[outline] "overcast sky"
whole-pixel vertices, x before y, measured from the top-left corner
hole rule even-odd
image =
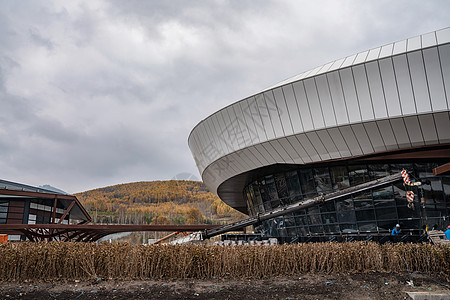
[[[49,184],[71,193],[127,182],[170,179],[183,171],[200,177],[187,144],[188,134],[197,123],[219,109],[287,78],[323,64],[371,48],[450,26],[450,0],[387,1],[297,1],[187,1],[101,1],[97,0],[79,1],[31,1],[1,0],[0,5],[0,179],[34,185]]]

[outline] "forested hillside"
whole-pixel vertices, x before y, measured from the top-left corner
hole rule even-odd
[[[219,223],[228,222],[245,218],[245,215],[231,208],[210,192],[202,182],[193,181],[171,180],[164,181],[140,182],[116,185],[97,189],[75,194],[89,212],[95,223],[144,224],[188,224]]]

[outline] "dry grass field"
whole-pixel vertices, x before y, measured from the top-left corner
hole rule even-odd
[[[282,276],[300,276],[304,274],[349,274],[374,272],[385,273],[420,272],[445,278],[450,278],[450,247],[426,244],[388,244],[382,245],[370,242],[298,244],[287,245],[261,246],[152,245],[146,246],[123,243],[116,244],[76,243],[53,242],[47,243],[24,243],[9,243],[0,245],[0,281],[7,282],[31,280],[51,281],[58,280],[94,280],[100,278],[110,280],[139,280],[232,279],[261,279]]]

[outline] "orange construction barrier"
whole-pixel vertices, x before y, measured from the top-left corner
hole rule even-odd
[[[8,239],[8,235],[6,234],[0,234],[0,243],[7,243]]]

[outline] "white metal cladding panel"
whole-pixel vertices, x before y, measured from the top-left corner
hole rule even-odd
[[[318,133],[317,134],[330,157],[333,159],[341,158],[340,152],[338,150],[335,144],[329,134],[327,130],[320,130],[316,132]]]
[[[234,152],[230,154],[230,159],[233,166],[233,169],[238,173],[243,173],[247,171],[252,169],[248,164],[246,160],[244,159],[242,154],[239,152]]]
[[[450,28],[446,28],[444,29],[415,37],[389,44],[366,51],[361,52],[326,64],[300,74],[282,81],[264,90],[265,91],[300,80],[310,77],[315,76],[336,70],[340,68],[342,69],[350,66],[383,58],[390,56],[397,55],[416,50],[433,46],[440,44],[449,43]]]
[[[344,94],[345,103],[348,110],[349,121],[352,123],[361,121],[361,117],[359,104],[357,98],[356,90],[351,69],[352,68],[346,68],[348,69],[340,70],[339,72],[341,79],[342,86]]]
[[[383,86],[386,99],[387,110],[390,117],[400,116],[402,114],[398,92],[392,60],[393,59],[389,57],[379,61],[379,65],[381,74],[381,78]]]
[[[321,105],[323,115],[326,128],[327,127],[332,127],[337,125],[335,114],[332,101],[330,92],[326,75],[321,75],[316,78],[316,84]]]
[[[354,133],[362,151],[364,155],[365,154],[373,153],[374,151],[373,147],[370,141],[366,131],[363,125],[364,124],[353,124],[355,125],[351,125],[351,127]]]
[[[289,110],[288,110],[286,102],[282,88],[278,88],[273,91],[273,92],[275,99],[276,104],[277,102],[278,113],[281,123],[283,134],[282,136],[292,135],[293,133],[293,129]],[[297,110],[296,106],[295,109]]]
[[[341,126],[340,129],[342,135],[353,157],[354,156],[362,155],[363,153],[359,144],[355,136],[351,127],[352,126]]]
[[[298,154],[301,160],[305,163],[313,162],[312,161],[310,157],[303,146],[296,137],[297,136],[290,136],[286,138]]]
[[[442,71],[442,73],[447,100],[447,107],[450,108],[450,58],[449,60],[450,54],[450,44],[446,44],[448,45],[439,46],[438,49],[440,60]]]
[[[268,164],[269,165],[277,163],[276,159],[269,153],[263,145],[262,143],[260,144],[255,144],[254,146],[257,151],[267,160]]]
[[[339,129],[340,128],[331,128],[327,130],[337,148],[339,152],[341,157],[347,157],[351,156],[351,153],[348,146],[345,141]]]
[[[374,119],[374,115],[371,97],[370,96],[369,89],[367,81],[367,77],[364,65],[353,66],[352,68],[357,95],[358,102],[360,106],[361,117],[363,121],[372,120]]]
[[[224,110],[221,110],[216,114],[218,127],[218,132],[219,138],[224,146],[224,148],[223,149],[227,152],[225,153],[230,153],[234,151],[233,147],[232,146],[228,132],[228,124],[225,123],[224,116]]]
[[[286,162],[281,155],[274,147],[276,140],[271,140],[273,141],[270,141],[262,143],[262,146],[268,151],[272,158],[273,157],[276,163],[284,163]]]
[[[209,148],[211,148],[216,151],[211,150],[212,154],[207,156],[214,156],[212,157],[220,156],[224,156],[226,153],[227,149],[223,146],[222,142],[222,138],[219,135],[218,127],[217,123],[216,118],[211,118],[207,120],[204,123],[205,131],[204,129],[205,136],[209,137],[209,142],[208,142],[204,145],[208,147]]]
[[[256,145],[249,148],[253,148],[253,151],[251,151],[252,155],[263,165],[269,165],[271,160],[269,160],[269,158],[265,156],[259,151],[257,150]]]
[[[376,122],[382,134],[382,137],[387,150],[395,150],[399,148],[399,147],[392,128],[391,123],[389,120],[382,120]]]
[[[296,137],[305,150],[307,154],[313,162],[314,161],[319,161],[321,160],[319,154],[311,143],[307,136],[304,134],[297,134]]]
[[[273,127],[270,118],[269,112],[266,103],[265,99],[264,94],[258,94],[255,96],[258,112],[262,121],[262,132],[261,137],[263,137],[263,140],[270,140],[276,137],[275,136],[275,135]]]
[[[395,137],[399,148],[406,148],[411,147],[410,139],[409,138],[404,122],[403,118],[396,118],[398,119],[394,119],[390,120]]]
[[[340,59],[334,62],[331,66],[328,71],[333,71],[338,69],[341,68],[342,65],[345,60],[345,58],[341,58],[343,59]]]
[[[217,114],[211,116],[210,121],[208,125],[210,126],[212,137],[214,140],[217,147],[218,151],[222,153],[224,152],[223,157],[226,153],[227,149],[224,143],[223,144],[223,139],[220,135],[220,129],[217,118]]]
[[[244,134],[245,139],[246,138],[245,142],[247,146],[249,146],[259,142],[259,138],[256,131],[256,127],[254,123],[254,121],[252,117],[249,105],[249,101],[245,100],[247,101],[242,101],[237,103],[240,107],[243,115],[246,126],[247,131],[248,135]]]
[[[366,59],[366,62],[374,60],[378,58],[381,50],[381,47],[377,47],[379,48],[376,48],[369,50],[369,52]]]
[[[375,152],[381,152],[386,151],[386,145],[385,145],[379,129],[376,122],[367,122],[369,123],[364,123],[364,126],[369,138]]]
[[[331,159],[331,157],[326,149],[323,144],[316,132],[307,132],[306,135],[317,153],[319,154],[320,158],[320,160],[327,160]]]
[[[274,97],[273,90],[266,92],[265,91],[264,96],[267,107],[267,112],[269,116],[270,121],[270,125],[273,129],[276,138],[278,138],[284,136],[284,134],[280,118],[279,104],[276,101]],[[284,102],[284,99],[280,99],[280,102]]]
[[[258,137],[259,142],[262,142],[268,139],[267,138],[264,128],[263,122],[258,108],[258,104],[256,100],[256,97],[253,97],[249,99],[249,109],[250,115],[254,123],[257,137]],[[258,97],[262,99],[262,96]]]
[[[406,40],[402,40],[402,41],[395,42],[392,54],[395,55],[400,54],[406,52],[407,41]]]
[[[286,101],[287,109],[286,109],[289,115],[291,122],[293,130],[293,133],[298,133],[303,131],[303,127],[298,107],[297,101],[295,97],[293,88],[292,84],[288,84],[288,85],[282,87],[282,90]]]
[[[199,168],[203,168],[203,169],[207,166],[208,160],[208,159],[205,155],[205,151],[203,143],[202,144],[199,138],[200,132],[201,131],[200,127],[197,128],[199,128],[191,138],[194,140],[196,146],[197,152],[193,152],[198,154],[196,156],[196,162],[201,165],[199,165]]]
[[[422,51],[415,51],[407,54],[409,69],[410,67],[410,73],[414,96],[418,113],[431,112],[431,105],[428,88],[424,65],[423,60]]]
[[[294,147],[287,138],[282,138],[278,140],[278,141],[283,148],[289,155],[293,162],[293,163],[298,164],[304,164],[304,160],[301,158],[299,153],[298,153]]]
[[[319,99],[318,96],[317,90],[314,78],[309,78],[311,79],[306,79],[304,82],[305,85],[306,97],[308,101],[312,118],[314,129],[318,129],[326,127],[325,126],[322,110],[321,104]]]
[[[370,92],[373,105],[374,117],[378,119],[387,117],[387,108],[383,89],[383,85],[381,80],[381,76],[377,60],[373,62],[366,63],[366,69],[369,87]]]
[[[277,85],[270,89],[236,103],[216,113],[200,123],[190,137],[189,144],[201,172],[214,160],[247,147],[293,134],[297,135],[281,142],[272,142],[259,150],[253,158],[264,164],[294,160],[306,162],[347,156],[393,149],[450,141],[448,110],[450,106],[450,44],[441,44],[450,42],[450,28],[359,53],[300,74],[293,80],[284,80],[284,86]],[[291,147],[295,149],[295,156],[288,151]],[[229,164],[235,171],[241,167]],[[439,110],[445,114],[430,114]],[[294,144],[302,146],[297,149]],[[435,128],[429,127],[435,123]]]
[[[439,58],[438,51],[436,47],[432,48],[423,50],[423,55],[427,80],[428,85],[431,99],[431,104],[433,111],[437,111],[449,109],[448,108],[445,95],[444,85],[440,63]]]
[[[229,115],[229,111],[233,109],[232,108],[231,106],[222,110],[222,115],[225,125],[225,137],[229,139],[229,144],[232,149],[232,151],[236,151],[242,147],[239,147],[236,129],[238,128],[238,124],[233,123]],[[235,115],[233,110],[233,116],[234,116]],[[234,121],[235,118],[233,117],[233,121]]]
[[[421,36],[415,36],[417,37],[409,38],[407,41],[407,51],[413,51],[421,48]]]
[[[442,112],[444,113],[439,113],[435,114],[435,122],[437,130],[439,142],[442,143],[449,143],[450,141],[450,129],[449,131],[450,125],[450,121],[449,112]]]
[[[237,144],[239,149],[241,149],[247,146],[245,142],[244,133],[245,132],[248,134],[246,130],[246,125],[240,107],[241,106],[236,104],[231,105],[229,110],[228,111],[229,117],[233,127]]]
[[[358,53],[353,63],[354,64],[359,64],[365,62],[368,54],[370,52],[368,51],[363,51],[365,52]]]
[[[420,127],[421,127],[424,139],[426,145],[429,145],[438,144],[439,140],[438,139],[437,132],[435,124],[433,115],[431,114],[427,114],[425,115],[420,115],[419,117]]]
[[[433,32],[426,34],[422,35],[422,47],[429,47],[437,45],[436,34],[435,32]]]
[[[230,127],[231,127],[229,131],[230,137],[233,141],[233,144],[236,150],[241,149],[245,147],[244,139],[243,138],[242,126],[241,121],[243,120],[238,118],[235,109],[236,105],[234,105],[227,108],[226,112],[230,123]]]
[[[391,56],[393,51],[393,44],[389,44],[381,47],[381,50],[378,58],[380,59],[386,57]]]
[[[347,124],[349,121],[346,104],[344,98],[344,96],[341,83],[341,79],[338,71],[336,71],[327,74],[328,83],[332,102],[334,105],[334,109],[337,125]]]
[[[424,145],[424,139],[422,134],[422,130],[419,124],[419,122],[417,116],[411,116],[409,117],[405,117],[404,119],[409,138],[412,146],[415,147]]]
[[[303,81],[301,81],[293,84],[294,91],[296,99],[297,99],[298,107],[300,114],[303,126],[303,130],[305,131],[309,131],[314,129],[309,104],[307,99]]]
[[[407,62],[407,59],[405,54],[393,57],[394,68],[395,70],[395,75],[398,87],[398,92],[400,97],[400,101],[403,115],[408,115],[416,113],[416,106],[412,89],[411,82],[410,74]]]
[[[331,156],[328,147],[338,150],[341,158],[393,149],[404,148],[417,145],[423,145],[428,135],[430,143],[437,144],[438,131],[442,133],[442,142],[450,142],[450,136],[448,128],[450,128],[450,119],[449,112],[439,112],[439,113],[411,116],[387,120],[372,121],[364,123],[343,126],[281,138],[252,146],[223,157],[207,167],[203,175],[205,183],[211,182],[215,192],[218,186],[224,181],[238,174],[275,163],[294,163],[298,164],[319,161],[329,160]],[[261,161],[268,158],[266,162]]]
[[[281,158],[281,161],[285,163],[293,163],[293,159],[292,158],[286,149],[280,144],[279,140],[271,140],[273,141],[269,141],[269,143],[278,154]]]
[[[235,152],[235,153],[238,158],[237,160],[242,164],[245,169],[249,170],[257,168],[260,166],[260,163],[252,156],[246,154],[246,151],[240,150],[239,150]]]
[[[438,43],[449,43],[450,41],[450,27],[448,28],[447,28],[437,31],[436,32]]]

